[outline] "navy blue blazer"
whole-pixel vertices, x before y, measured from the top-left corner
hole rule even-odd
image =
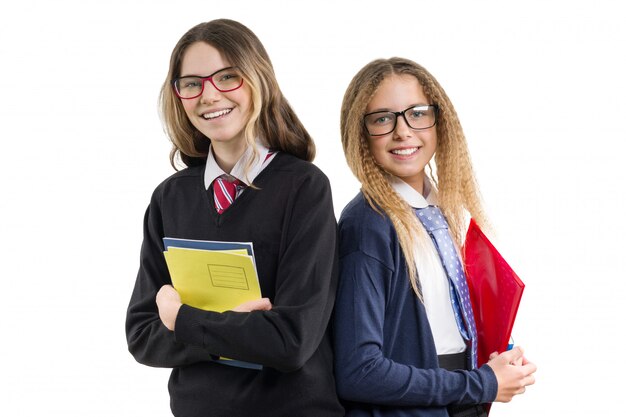
[[[378,417],[423,416],[449,416],[445,406],[453,404],[478,404],[492,402],[497,395],[497,379],[488,364],[474,370],[449,371],[439,368],[436,349],[424,305],[415,295],[410,284],[405,263],[393,225],[388,218],[374,211],[360,192],[344,209],[339,223],[340,245],[340,279],[334,314],[335,369],[338,394],[345,404],[348,417],[374,416]]]

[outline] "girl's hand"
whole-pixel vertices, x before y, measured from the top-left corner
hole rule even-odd
[[[272,306],[271,302],[270,302],[269,298],[260,298],[262,299],[253,300],[245,302],[236,307],[232,309],[232,311],[239,312],[249,312],[257,310],[266,311],[271,310]]]
[[[537,368],[534,364],[528,361],[523,354],[523,350],[519,347],[515,348],[502,354],[492,353],[488,364],[492,369],[496,375],[498,386],[498,391],[495,401],[500,402],[509,402],[516,395],[524,393],[527,386],[535,383],[535,379],[534,374]]]
[[[181,299],[177,291],[170,285],[163,285],[156,295],[156,303],[158,308],[159,316],[165,327],[174,332],[175,323],[178,312],[182,304]]]
[[[523,356],[521,357],[520,357],[513,363],[512,364],[514,365],[521,366],[525,360],[525,357]],[[489,357],[489,360],[493,359],[499,355],[499,353],[497,352],[492,352]]]

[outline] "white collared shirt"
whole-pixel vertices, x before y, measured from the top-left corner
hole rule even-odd
[[[253,157],[254,151],[252,147],[248,147],[234,166],[230,173],[224,172],[219,166],[216,161],[212,150],[212,146],[210,147],[205,170],[204,179],[205,188],[208,190],[215,179],[220,176],[226,174],[238,179],[248,187],[260,173],[271,161],[276,156],[276,152],[272,154],[268,157],[269,149],[257,141],[255,145],[258,154],[257,158],[250,167],[246,176],[245,169],[249,159]]]
[[[466,345],[459,331],[450,299],[450,283],[437,252],[433,254],[436,259],[431,262],[425,261],[425,254],[419,253],[416,249],[415,254],[416,263],[423,267],[419,270],[419,279],[425,307],[438,355],[462,352],[466,350]],[[413,208],[424,208],[430,205],[436,205],[437,199],[437,193],[428,178],[424,178],[424,193],[426,198],[409,185],[396,177],[391,177],[390,182],[395,191]]]

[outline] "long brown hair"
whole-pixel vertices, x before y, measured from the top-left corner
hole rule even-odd
[[[341,112],[341,135],[344,152],[349,166],[362,185],[362,193],[374,210],[385,213],[390,219],[396,231],[404,257],[412,287],[421,299],[418,282],[418,271],[424,267],[420,261],[416,267],[416,257],[425,250],[432,252],[431,240],[407,203],[395,192],[390,183],[389,176],[374,160],[369,147],[367,134],[363,122],[364,111],[383,80],[393,74],[399,75],[406,74],[417,78],[430,102],[438,106],[437,133],[437,147],[434,158],[435,168],[431,170],[429,177],[438,189],[438,204],[448,221],[451,234],[459,247],[462,242],[462,236],[466,227],[466,214],[469,213],[481,226],[487,223],[464,134],[455,110],[446,93],[434,77],[424,68],[411,60],[400,58],[374,60],[361,69],[352,80],[344,96]]]
[[[182,59],[188,47],[195,42],[205,42],[216,48],[228,62],[242,71],[244,82],[248,83],[252,93],[252,106],[250,118],[244,130],[248,145],[252,145],[257,137],[270,149],[286,152],[304,160],[311,161],[315,155],[315,144],[280,90],[271,61],[263,45],[253,32],[241,23],[226,19],[219,19],[197,25],[184,34],[172,51],[168,75],[162,87],[160,97],[160,108],[165,130],[173,145],[169,160],[175,169],[177,155],[186,166],[203,164],[209,151],[210,140],[195,128],[188,119],[180,101],[173,91],[172,80],[180,76]]]

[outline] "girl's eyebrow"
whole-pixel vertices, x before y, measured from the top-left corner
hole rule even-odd
[[[388,112],[403,111],[409,109],[413,107],[424,107],[430,105],[426,103],[415,103],[417,104],[412,104],[400,110],[394,110],[390,108],[386,107],[378,109],[375,109],[371,111],[366,111],[366,114],[368,114],[380,112]]]
[[[382,108],[374,109],[370,111],[366,111],[366,114],[380,112],[388,112],[393,111],[389,108],[386,107]]]
[[[190,74],[184,74],[181,70],[181,75],[177,78],[190,77],[195,77],[206,78],[211,77],[221,71],[235,68],[234,66],[230,65],[225,67],[224,67],[217,70],[213,72],[208,75]]]

